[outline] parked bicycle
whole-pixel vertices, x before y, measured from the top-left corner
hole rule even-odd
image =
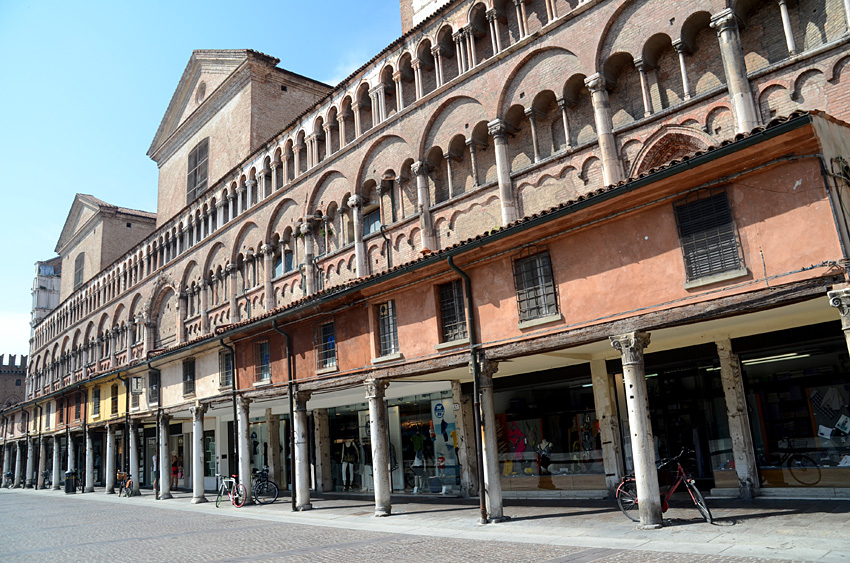
[[[14,484],[13,474],[11,471],[4,474],[3,487],[9,489],[13,488]]]
[[[46,470],[41,473],[42,479],[42,483],[44,488],[50,488],[52,484],[52,470]]]
[[[80,471],[79,475],[76,477],[75,488],[81,493],[85,493],[85,471]]]
[[[122,472],[117,472],[117,484],[119,488],[118,492],[118,496],[121,497],[122,495],[128,498],[133,495],[133,483],[131,474]]]
[[[677,467],[675,480],[667,490],[661,494],[661,503],[662,513],[667,511],[669,507],[668,501],[679,486],[684,483],[690,497],[706,522],[711,523],[712,519],[711,513],[703,496],[697,488],[694,479],[687,474],[681,464],[680,459],[687,454],[695,453],[684,447],[678,456],[661,460],[656,464],[658,469],[675,463]],[[639,514],[639,502],[636,483],[634,475],[627,475],[623,479],[617,489],[616,496],[619,508],[628,518],[636,522],[640,521]]]
[[[252,472],[252,491],[254,500],[260,504],[270,504],[276,501],[279,494],[279,490],[277,486],[273,481],[269,480],[269,470],[268,466],[264,466],[262,470],[254,469]]]
[[[244,485],[237,483],[237,474],[230,477],[225,477],[220,474],[215,474],[219,482],[218,494],[216,500],[216,508],[220,507],[221,501],[225,495],[229,498],[232,504],[238,508],[243,506],[247,497],[247,491]]]

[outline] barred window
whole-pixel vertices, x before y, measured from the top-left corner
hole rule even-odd
[[[82,393],[77,393],[75,401],[75,420],[80,420],[81,416],[81,410],[82,402],[83,398]]]
[[[717,191],[701,190],[674,206],[676,218],[685,266],[687,279],[689,281],[724,272],[736,270],[742,267],[735,229],[727,196],[725,191]]]
[[[190,203],[206,190],[208,178],[208,164],[209,138],[203,140],[189,153],[188,164],[187,193],[187,204]]]
[[[463,285],[461,280],[456,280],[438,286],[439,291],[441,318],[442,342],[448,342],[465,339],[468,336],[467,331],[466,319],[464,311],[464,298]]]
[[[195,359],[188,359],[183,362],[183,395],[190,395],[195,393]]]
[[[332,321],[316,326],[315,350],[317,363],[317,369],[323,369],[337,366],[337,361],[335,341],[334,324]]]
[[[399,351],[397,328],[396,311],[394,305],[394,301],[390,300],[377,306],[378,320],[378,332],[379,356],[383,356],[393,354]]]
[[[255,344],[255,382],[264,382],[269,381],[271,377],[270,362],[270,349],[268,341],[263,341]]]
[[[548,251],[538,251],[535,247],[525,249],[514,261],[514,276],[517,298],[519,321],[521,322],[553,315],[558,312],[557,297],[552,272],[550,257]]]
[[[111,414],[114,415],[118,414],[118,397],[119,393],[118,384],[113,384],[111,390]]]
[[[93,390],[92,401],[92,416],[99,416],[100,412],[100,401],[101,399],[100,394],[100,390],[101,389],[97,388]]]
[[[219,354],[220,374],[219,385],[222,387],[231,387],[233,384],[233,356],[231,352],[223,352]]]
[[[150,371],[148,375],[148,403],[154,405],[158,404],[159,398],[159,394],[160,376],[159,372],[154,371]]]

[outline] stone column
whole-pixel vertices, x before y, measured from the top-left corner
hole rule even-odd
[[[562,120],[565,136],[565,147],[567,151],[572,150],[572,146],[570,138],[569,125],[568,114],[566,110],[568,103],[564,98],[558,98],[556,102],[561,111]]]
[[[3,448],[3,468],[4,480],[5,478],[5,474],[10,471],[11,461],[11,450],[12,444],[6,444]]]
[[[216,202],[215,213],[217,214],[216,217],[217,228],[221,228],[225,224],[224,217],[224,208],[226,204],[225,200],[221,199]],[[179,247],[180,241],[180,237],[178,233],[178,255],[180,255],[181,251]]]
[[[414,72],[414,77],[415,95],[417,100],[423,98],[423,90],[421,69],[421,65],[418,58],[411,61],[411,66]]]
[[[310,218],[306,218],[300,227],[300,231],[303,237],[305,250],[304,273],[305,295],[312,295],[315,291],[315,269],[313,261],[314,259],[314,245],[312,225]]]
[[[345,116],[345,115],[341,109],[339,116],[338,114],[337,119],[339,131],[340,148],[344,147],[346,144]]]
[[[458,405],[458,409],[454,411],[455,415],[455,425],[457,440],[457,456],[459,466],[462,496],[469,497],[477,493],[477,467],[473,435],[469,430],[473,427],[471,423],[472,414],[470,398],[462,395],[460,381],[452,380],[452,399],[454,405]]]
[[[491,41],[494,55],[498,53],[502,50],[499,34],[498,12],[492,8],[487,10],[485,14],[490,25]]]
[[[442,51],[441,47],[438,45],[432,48],[431,52],[435,62],[436,87],[438,88],[442,86],[444,82],[443,73],[441,53]]]
[[[677,39],[672,42],[673,49],[677,52],[682,80],[684,96],[684,100],[688,100],[692,97],[690,89],[690,85],[687,70],[685,55],[690,53],[690,51],[686,45],[679,39]]]
[[[737,19],[732,9],[726,8],[711,18],[711,25],[717,32],[727,83],[727,87],[732,105],[735,124],[736,133],[748,132],[758,125],[758,115],[749,84],[741,43]]]
[[[44,473],[46,469],[46,456],[47,452],[46,443],[46,437],[41,437],[39,440],[39,450],[37,474],[37,483],[36,488],[40,490],[45,488],[44,485]]]
[[[642,98],[644,109],[644,117],[650,116],[653,112],[652,101],[650,95],[646,73],[647,65],[642,58],[639,57],[634,59],[634,64],[639,73],[642,94]]]
[[[847,29],[850,30],[850,0],[843,0],[843,4],[844,10]]]
[[[250,179],[246,181],[247,188],[246,209],[250,209],[253,205],[257,203],[259,199],[257,191],[258,185],[257,181],[253,179]]]
[[[274,247],[270,244],[264,244],[261,248],[264,258],[264,279],[265,309],[268,311],[274,308],[274,295],[272,283],[274,263]]]
[[[303,511],[313,509],[310,500],[310,486],[311,480],[308,441],[308,434],[307,403],[311,393],[302,391],[295,394],[294,432],[295,436],[295,480],[296,510]]]
[[[640,527],[644,529],[656,529],[662,526],[662,516],[653,436],[649,412],[643,352],[650,340],[649,334],[644,332],[633,332],[610,337],[611,345],[621,353],[624,376],[631,442],[640,517]]]
[[[159,495],[158,500],[165,500],[173,498],[171,492],[171,457],[169,447],[170,430],[169,428],[170,418],[163,414],[161,418],[159,431],[160,433],[158,458],[159,468],[158,473]]]
[[[236,267],[232,264],[227,264],[224,271],[224,274],[228,282],[229,298],[229,319],[231,323],[239,321],[239,313],[237,301],[237,291],[236,284],[237,278]]]
[[[787,0],[777,0],[780,10],[781,17],[786,43],[788,50],[790,56],[797,55],[797,51],[787,4]]]
[[[504,519],[502,492],[500,478],[500,466],[498,454],[498,443],[496,429],[495,406],[493,388],[493,375],[498,369],[498,363],[482,359],[479,377],[481,419],[483,428],[483,459],[487,510],[490,522],[498,522]]]
[[[84,435],[86,445],[85,456],[85,483],[84,492],[94,492],[94,460],[93,437],[93,431],[91,428],[87,428]],[[69,440],[69,454],[73,449],[71,446],[73,440]],[[75,464],[74,463],[70,469],[74,469]],[[78,480],[81,475],[77,475]],[[70,461],[68,465],[72,465]]]
[[[250,451],[249,408],[251,400],[241,396],[237,398],[237,420],[238,438],[239,442],[238,447],[238,468],[239,482],[245,486],[247,493],[247,497],[246,504],[253,504],[251,485]]]
[[[452,37],[456,46],[456,56],[458,60],[458,64],[459,74],[461,74],[469,69],[467,54],[466,44],[463,30],[461,29],[453,33]]]
[[[67,440],[67,471],[76,470],[76,463],[74,442],[72,434],[68,431]],[[76,476],[79,478],[79,475]],[[93,473],[93,471],[89,473]]]
[[[403,86],[402,75],[401,71],[395,71],[392,76],[395,86],[397,112],[399,112],[404,108],[403,101]]]
[[[193,422],[192,459],[192,473],[193,491],[192,504],[207,503],[204,493],[204,464],[203,431],[204,415],[207,409],[207,405],[196,402],[196,405],[190,408]]]
[[[115,424],[107,424],[107,431],[106,461],[103,469],[105,476],[105,489],[106,494],[115,494],[116,474],[115,453],[116,455],[115,430]]]
[[[456,158],[451,152],[446,151],[443,156],[446,163],[447,177],[447,184],[449,197],[450,199],[454,197],[454,192],[452,176],[452,160]]]
[[[375,502],[375,516],[382,517],[391,515],[391,485],[389,469],[387,410],[384,395],[388,382],[370,379],[366,381],[366,396],[369,404],[370,434],[372,453],[373,478]]]
[[[361,277],[368,275],[365,251],[363,240],[362,209],[363,199],[359,194],[353,194],[348,201],[348,205],[351,210],[353,221],[355,248],[356,276]]]
[[[605,360],[597,359],[590,362],[595,409],[601,435],[602,455],[607,488],[609,492],[610,498],[614,498],[617,486],[625,473],[622,457],[622,445],[618,415],[615,400],[615,391],[612,379],[607,372]]]
[[[732,443],[733,458],[738,479],[740,496],[745,499],[751,499],[758,495],[760,486],[757,470],[757,464],[748,413],[746,399],[738,356],[732,352],[732,345],[730,339],[715,342],[720,362],[720,372],[726,405],[730,436]]]
[[[411,171],[416,176],[417,196],[417,204],[419,216],[423,250],[427,249],[431,251],[437,251],[437,245],[430,208],[431,207],[430,194],[428,186],[427,174],[430,170],[430,165],[425,161],[417,161],[411,167]]]
[[[525,115],[529,119],[532,136],[533,152],[533,158],[535,163],[541,160],[539,145],[538,131],[536,117],[537,119],[538,113],[531,107],[524,110]]]
[[[831,306],[837,308],[840,316],[841,323],[848,349],[850,351],[850,288],[844,288],[828,292],[828,298]]]
[[[467,46],[467,50],[468,54],[469,64],[468,68],[471,70],[473,68],[477,65],[477,60],[475,50],[474,38],[472,29],[471,25],[467,25],[467,26],[463,28],[464,36]]]
[[[24,478],[25,482],[25,488],[33,488],[34,452],[34,446],[32,438],[29,434],[26,438],[27,452],[27,457],[25,469],[25,474]]]
[[[329,427],[328,414],[326,409],[313,409],[314,429],[314,442],[316,451],[315,460],[316,488],[317,492],[321,492],[332,491],[333,487],[331,455],[331,446],[329,432]]]
[[[353,114],[354,120],[354,124],[355,138],[358,138],[363,132],[361,120],[359,111],[361,104],[359,101],[354,101],[351,106]]]
[[[60,490],[61,472],[61,462],[60,458],[61,450],[61,444],[58,436],[53,436],[53,467],[52,490]],[[4,473],[8,471],[8,465],[4,469]]]
[[[138,438],[138,426],[136,420],[131,420],[129,426],[129,466],[128,471],[132,479],[133,485],[131,491],[131,495],[136,496],[140,495],[140,472]]]
[[[20,440],[15,443],[16,452],[14,472],[14,476],[13,485],[15,489],[21,486],[22,474],[22,464],[23,462],[22,457],[21,442]]]
[[[613,132],[613,125],[610,110],[610,104],[605,79],[598,73],[586,78],[585,83],[591,93],[591,99],[593,107],[599,147],[603,170],[603,182],[606,186],[617,183],[626,178],[619,157]]]
[[[465,141],[465,143],[468,148],[470,156],[470,170],[473,180],[474,184],[473,185],[477,187],[480,183],[479,178],[476,152],[478,143],[472,138],[470,138]]]
[[[518,219],[514,199],[512,182],[510,176],[510,164],[507,147],[507,128],[505,123],[498,118],[488,123],[488,131],[494,140],[494,146],[502,218],[502,227]]]
[[[246,186],[240,183],[236,188],[237,194],[236,199],[237,209],[236,216],[241,215],[246,210],[243,207],[243,195],[246,191]],[[250,205],[249,199],[247,196],[245,199],[246,207]]]
[[[281,478],[281,470],[280,415],[272,415],[272,410],[268,407],[265,411],[265,415],[268,432],[269,453],[268,458],[269,475],[272,480],[283,485]]]

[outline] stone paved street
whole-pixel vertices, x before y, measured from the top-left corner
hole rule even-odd
[[[670,510],[667,525],[660,531],[639,531],[606,501],[564,501],[508,506],[512,521],[483,527],[476,524],[477,506],[455,500],[440,503],[396,498],[393,517],[374,519],[369,497],[315,500],[313,512],[292,513],[285,498],[271,506],[215,508],[214,503],[192,505],[187,493],[177,493],[173,500],[155,501],[150,493],[129,500],[99,493],[72,496],[52,491],[0,490],[0,524],[4,533],[0,557],[6,561],[163,561],[186,560],[217,561],[443,561],[706,562],[805,560],[820,561],[850,561],[850,503],[841,501],[798,501],[715,505],[717,525],[707,525],[684,508]]]

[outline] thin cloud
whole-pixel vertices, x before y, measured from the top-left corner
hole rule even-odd
[[[360,49],[356,49],[342,53],[340,58],[337,62],[336,66],[332,69],[329,77],[322,79],[322,82],[335,86],[350,75],[361,66],[370,58],[364,50]]]

